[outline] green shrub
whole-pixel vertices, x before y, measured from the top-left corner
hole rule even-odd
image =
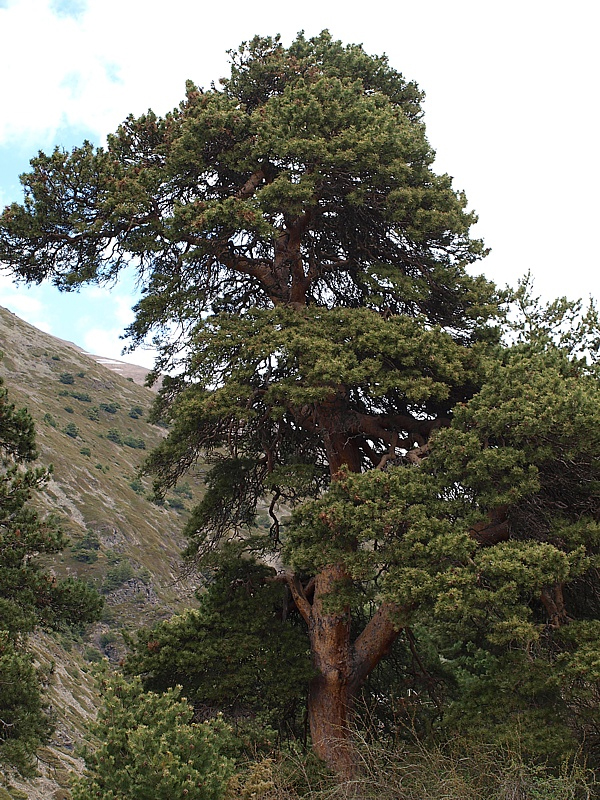
[[[175,510],[185,510],[185,506],[183,501],[179,498],[174,497],[170,497],[167,501],[168,507]]]
[[[86,447],[82,447],[80,450],[80,454],[85,455],[83,456],[89,457],[91,456],[91,452],[90,448]]]
[[[175,494],[183,496],[190,500],[193,496],[190,484],[187,482],[183,482],[172,488],[172,490]]]
[[[102,653],[96,648],[88,645],[86,645],[83,650],[83,659],[89,663],[98,663],[102,661],[104,657]]]
[[[99,403],[100,409],[107,413],[116,414],[120,408],[120,404],[117,402],[113,402],[109,403]]]
[[[74,391],[70,391],[70,396],[77,400],[81,402],[91,402],[91,397],[88,393],[84,392]]]
[[[80,540],[71,546],[71,551],[75,559],[84,563],[95,563],[98,558],[98,553],[100,546],[98,535],[94,531],[88,530]]]
[[[144,495],[145,493],[144,487],[140,481],[136,479],[136,480],[130,482],[129,485],[134,492],[139,495]]]
[[[43,419],[44,422],[54,428],[58,427],[57,426],[57,423],[53,416],[49,413],[45,413]]]
[[[231,761],[221,754],[231,738],[231,731],[219,719],[198,724],[193,722],[193,709],[180,696],[180,689],[170,690],[163,694],[145,693],[138,678],[129,683],[119,676],[102,682],[101,692],[105,702],[91,731],[99,745],[94,749],[87,747],[84,751],[87,775],[76,780],[72,800],[94,800],[99,797],[127,800],[174,800],[179,797],[188,800],[220,800],[224,797],[227,781],[234,770]]]
[[[68,373],[63,373],[59,376],[59,380],[61,383],[69,385],[74,383],[74,377],[72,374]]]
[[[118,444],[123,444],[123,440],[121,435],[119,431],[115,428],[111,428],[107,431],[106,438],[111,441]]]
[[[122,560],[115,564],[107,570],[104,580],[101,587],[101,592],[108,593],[115,589],[127,581],[134,577],[134,570],[128,560]]]
[[[134,449],[146,449],[146,444],[144,438],[138,438],[131,436],[125,436],[122,443],[127,446]]]
[[[60,356],[56,355],[52,355],[52,360],[57,361],[61,361]]]
[[[77,438],[79,435],[79,429],[76,424],[71,422],[71,423],[66,424],[62,431],[67,435],[72,438]]]
[[[72,414],[74,413],[74,410],[72,406],[65,406],[64,409],[67,413]]]
[[[91,407],[93,408],[87,409],[85,413],[88,419],[92,421],[99,421],[100,419],[99,408],[96,406]]]
[[[130,410],[128,416],[134,419],[137,419],[143,416],[143,408],[139,405],[134,405]]]
[[[70,396],[70,392],[69,391],[65,389],[66,390],[61,390],[58,392],[58,396],[61,397],[66,397]]]
[[[104,649],[111,644],[115,643],[119,638],[117,634],[113,632],[107,632],[100,635],[99,641],[100,646]]]

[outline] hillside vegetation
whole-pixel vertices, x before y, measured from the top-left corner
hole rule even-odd
[[[192,477],[160,505],[152,501],[151,481],[137,478],[137,471],[145,455],[164,437],[164,430],[146,421],[156,393],[101,364],[69,344],[32,327],[5,309],[0,307],[0,372],[14,406],[27,408],[35,421],[41,465],[53,465],[53,476],[43,496],[44,510],[58,512],[70,544],[51,566],[60,575],[76,575],[92,582],[106,599],[102,621],[80,634],[69,631],[53,637],[40,632],[32,640],[39,662],[47,670],[49,699],[58,724],[51,746],[40,753],[40,768],[45,777],[26,785],[12,781],[31,798],[51,798],[67,780],[67,770],[78,764],[74,751],[89,717],[99,704],[90,671],[92,664],[105,656],[116,662],[125,652],[120,629],[133,629],[166,618],[183,606],[193,604],[193,586],[180,573],[181,530],[189,507],[199,495]]]

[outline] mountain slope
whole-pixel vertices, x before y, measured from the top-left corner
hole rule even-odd
[[[106,605],[102,621],[79,637],[68,634],[51,638],[41,633],[32,640],[41,665],[49,669],[49,698],[57,718],[57,732],[51,747],[46,749],[42,767],[47,777],[27,785],[12,783],[31,798],[59,797],[68,770],[74,765],[74,747],[83,735],[86,718],[93,712],[96,702],[89,665],[105,656],[117,661],[124,652],[119,630],[150,624],[194,602],[194,585],[180,574],[181,531],[187,510],[201,495],[201,470],[160,506],[152,502],[151,481],[136,477],[142,458],[164,437],[164,430],[147,422],[148,412],[156,393],[137,383],[144,375],[143,367],[123,370],[122,363],[90,356],[69,343],[39,331],[0,306],[0,371],[13,404],[26,407],[35,420],[40,464],[53,464],[54,474],[41,501],[46,510],[59,512],[71,544],[51,565],[58,574],[76,574],[93,582],[105,597]]]

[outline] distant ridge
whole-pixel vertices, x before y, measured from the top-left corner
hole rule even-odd
[[[62,340],[67,344],[98,363],[103,366],[127,379],[132,379],[137,385],[146,386],[146,378],[151,370],[146,367],[141,366],[95,354],[90,353],[72,342],[66,340]],[[156,384],[151,389],[157,392],[158,384]]]

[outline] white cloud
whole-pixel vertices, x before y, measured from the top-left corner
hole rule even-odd
[[[36,287],[29,290],[17,287],[6,275],[0,275],[0,304],[37,328],[50,334],[52,327],[47,312],[46,306],[40,298],[40,290]]]
[[[122,330],[118,328],[93,328],[86,332],[80,345],[89,353],[150,368],[154,366],[155,351],[151,350],[139,349],[133,353],[122,355],[122,351],[124,343],[121,338]]]

